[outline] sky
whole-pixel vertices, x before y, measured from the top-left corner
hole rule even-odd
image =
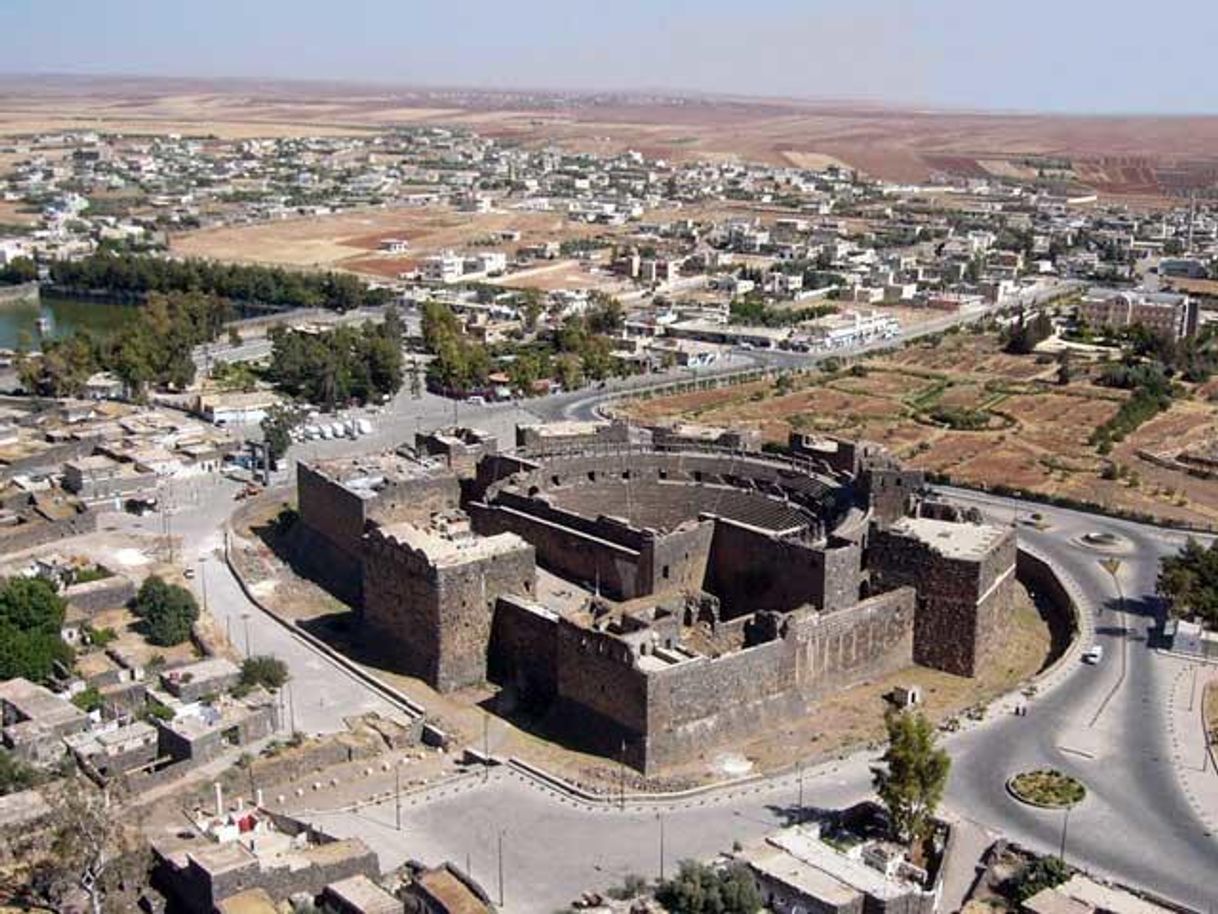
[[[53,0],[0,0],[0,70],[5,72],[313,79],[410,85],[583,90],[656,90],[819,99],[852,99],[929,107],[1093,113],[1218,113],[1218,3],[1213,0],[1052,0],[588,0]]]

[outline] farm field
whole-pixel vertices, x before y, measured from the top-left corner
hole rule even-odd
[[[1108,509],[1149,514],[1166,521],[1218,527],[1218,484],[1148,458],[1175,456],[1182,448],[1212,442],[1218,433],[1218,406],[1211,398],[1214,384],[1199,386],[1102,455],[1090,441],[1093,430],[1116,414],[1128,392],[1096,385],[1091,379],[1097,369],[1080,365],[1069,385],[1057,384],[1057,363],[1044,357],[1009,355],[1001,351],[996,334],[957,333],[864,360],[849,370],[622,403],[617,411],[643,423],[678,418],[714,425],[760,428],[766,441],[785,442],[791,430],[881,441],[905,462],[961,484],[990,488],[1000,486],[1096,504]],[[960,416],[977,423],[977,429],[961,427]]]

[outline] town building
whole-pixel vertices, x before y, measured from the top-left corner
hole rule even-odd
[[[1112,293],[1096,292],[1083,299],[1078,306],[1078,316],[1088,327],[1110,331],[1139,326],[1172,340],[1177,340],[1196,334],[1198,315],[1197,303],[1187,295],[1130,291]]]

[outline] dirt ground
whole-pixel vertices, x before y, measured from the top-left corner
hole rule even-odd
[[[579,238],[602,233],[603,229],[570,222],[561,214],[506,211],[477,214],[460,212],[448,205],[419,208],[404,207],[367,209],[334,215],[289,219],[255,225],[213,228],[178,234],[170,242],[174,254],[309,268],[339,268],[391,277],[416,268],[423,257],[444,251],[502,250],[513,254],[518,247],[545,241]],[[377,252],[380,241],[391,238],[406,239],[410,246],[407,253],[398,255]],[[494,234],[509,230],[521,232],[520,242],[504,243]]]
[[[1145,455],[1173,456],[1183,448],[1212,441],[1218,433],[1218,405],[1210,399],[1213,383],[1174,401],[1170,409],[1142,425],[1104,457],[1088,440],[1095,428],[1113,416],[1129,393],[1092,384],[1086,365],[1078,364],[1078,377],[1066,387],[1056,384],[1056,363],[1002,353],[996,335],[950,334],[936,344],[921,343],[862,362],[861,375],[811,376],[797,380],[791,391],[781,394],[772,383],[760,382],[738,387],[623,403],[617,410],[642,423],[681,417],[713,425],[755,427],[769,440],[784,443],[792,429],[880,441],[907,463],[976,486],[1006,485],[1048,495],[1068,497],[1124,511],[1145,512],[1164,520],[1218,526],[1218,484],[1151,462]],[[929,419],[926,412],[936,406],[980,410],[988,414],[991,424],[980,431],[953,430]],[[1126,471],[1118,480],[1101,478],[1110,464]]]

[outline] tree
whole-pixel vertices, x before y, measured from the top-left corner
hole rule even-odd
[[[288,680],[289,674],[285,663],[274,656],[264,655],[257,655],[246,659],[242,665],[240,682],[243,687],[250,688],[260,686],[273,690],[281,688]]]
[[[1067,349],[1062,351],[1058,359],[1057,380],[1058,385],[1063,386],[1068,386],[1073,379],[1074,375],[1072,367],[1070,350]]]
[[[199,612],[194,596],[187,590],[177,585],[168,584],[155,574],[144,580],[134,602],[133,610],[146,624],[148,641],[157,646],[172,646],[186,641],[190,636],[192,624],[197,620]]]
[[[1027,865],[1018,877],[1015,888],[1016,899],[1022,904],[1046,888],[1053,888],[1064,883],[1070,878],[1071,870],[1059,856],[1037,857]]]
[[[130,909],[118,893],[146,880],[151,863],[148,849],[130,815],[117,815],[114,785],[101,791],[80,774],[64,780],[51,803],[50,844],[30,880],[32,893],[57,910],[70,892],[82,887],[88,895],[95,913]]]
[[[919,712],[889,710],[885,716],[889,745],[881,760],[886,767],[873,769],[873,783],[881,801],[887,809],[895,839],[908,843],[926,838],[931,818],[943,796],[950,767],[950,759],[946,751],[936,746],[936,734],[930,721]]]
[[[1176,617],[1195,617],[1211,628],[1218,626],[1218,540],[1207,548],[1192,538],[1177,555],[1166,556],[1161,560],[1157,583],[1158,593],[1167,600],[1170,612]]]
[[[279,460],[283,458],[291,444],[291,431],[299,424],[301,416],[299,409],[281,404],[275,404],[260,423],[268,453],[268,458],[271,469],[277,469]]]
[[[31,282],[38,279],[38,271],[35,263],[30,257],[15,257],[0,269],[0,284],[16,285]]]
[[[61,631],[66,605],[49,582],[42,578],[20,578],[10,579],[0,591],[0,679],[22,677],[35,682],[45,682],[51,677],[56,661],[68,666],[72,661],[72,649],[62,640]]]
[[[681,862],[677,876],[661,883],[656,892],[656,899],[672,914],[753,914],[761,909],[763,900],[746,866],[739,863],[718,870],[700,863],[686,860]]]

